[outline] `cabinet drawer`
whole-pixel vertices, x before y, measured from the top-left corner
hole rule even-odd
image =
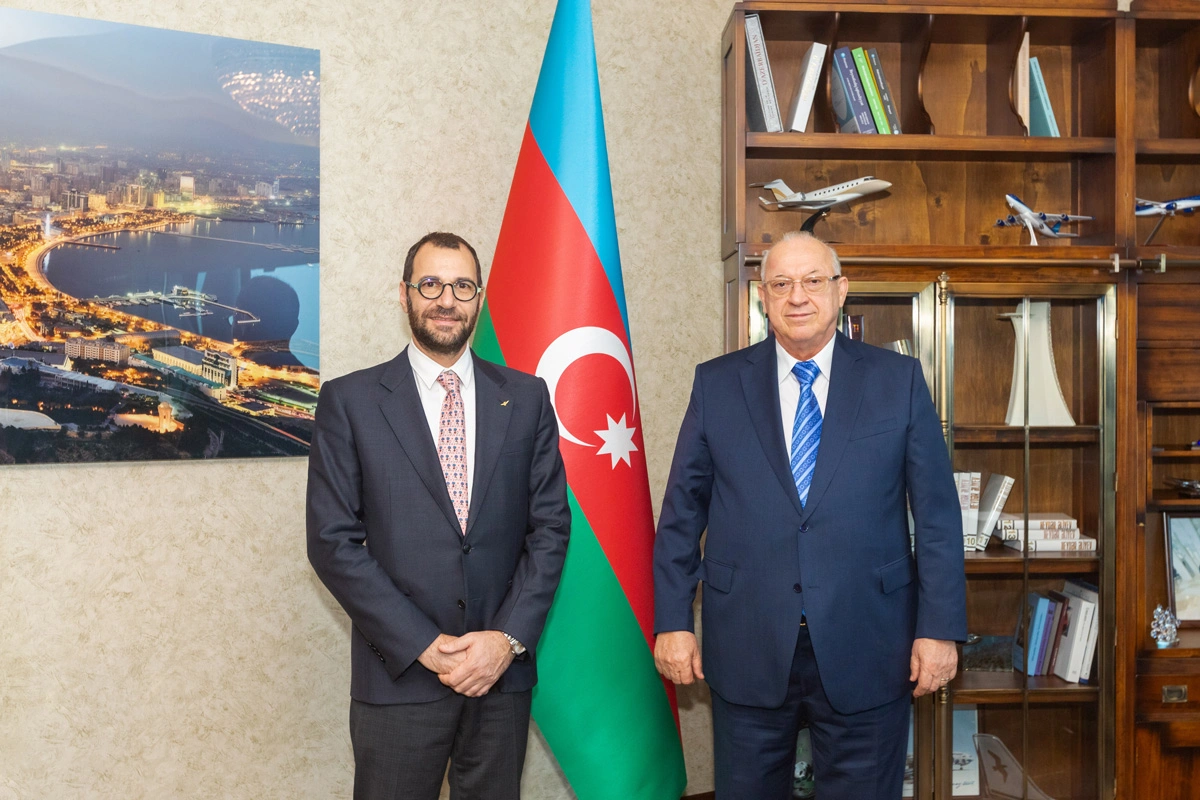
[[[1156,674],[1154,675],[1138,675],[1137,680],[1137,715],[1139,720],[1146,721],[1164,720],[1181,716],[1194,716],[1200,720],[1200,674]]]

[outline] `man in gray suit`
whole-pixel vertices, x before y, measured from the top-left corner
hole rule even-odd
[[[556,417],[543,380],[477,358],[467,346],[482,305],[481,269],[473,247],[453,233],[431,233],[412,245],[405,262],[400,298],[412,330],[412,344],[389,362],[324,383],[320,395],[308,475],[307,536],[310,563],[353,622],[350,727],[356,765],[354,798],[436,799],[449,761],[452,798],[518,799],[536,671],[535,651],[558,583],[567,547],[570,519]]]

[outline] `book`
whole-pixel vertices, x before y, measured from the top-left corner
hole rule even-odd
[[[830,76],[830,95],[833,109],[841,133],[877,133],[873,120],[853,58],[849,48],[841,47],[834,51]]]
[[[1080,642],[1083,646],[1079,672],[1079,683],[1087,683],[1091,674],[1098,635],[1098,631],[1101,614],[1098,590],[1095,586],[1086,582],[1073,579],[1064,582],[1063,593],[1069,596],[1076,597],[1089,601],[1094,605],[1094,612],[1086,634],[1081,636]]]
[[[902,134],[898,110],[887,82],[878,53],[876,48],[869,48],[867,52],[868,57],[884,111],[893,134]]]
[[[1094,616],[1096,607],[1094,603],[1081,597],[1065,595],[1069,600],[1068,620],[1062,631],[1058,655],[1053,668],[1053,674],[1069,682],[1079,682],[1080,674],[1087,639]]]
[[[1048,607],[1049,599],[1031,591],[1027,597],[1023,612],[1018,621],[1018,630],[1014,638],[1013,661],[1014,668],[1029,675],[1035,674],[1045,612]]]
[[[968,527],[968,517],[970,502],[970,472],[953,472],[960,506],[964,542],[964,549],[974,550],[976,537],[973,529]]]
[[[796,89],[788,108],[785,120],[787,130],[798,132],[805,132],[818,85],[825,56],[828,46],[815,41],[805,53],[801,61]]]
[[[1014,483],[1014,478],[996,473],[989,475],[988,482],[981,495],[979,525],[977,529],[977,549],[981,550],[985,549],[992,533],[996,526]]]
[[[1013,93],[1013,99],[1016,112],[1025,127],[1026,131],[1030,131],[1030,70],[1029,63],[1030,59],[1029,50],[1030,37],[1029,32],[1025,32],[1017,57],[1014,70]]]
[[[1063,528],[1056,528],[1044,529],[1034,528],[1027,530],[1016,528],[1010,529],[1001,529],[994,532],[1003,541],[1022,541],[1027,538],[1033,541],[1040,540],[1072,540],[1084,538],[1078,528],[1067,529]]]
[[[1030,82],[1030,124],[1029,128],[1031,136],[1042,136],[1059,137],[1060,133],[1049,98],[1043,75],[1037,58],[1032,56],[1029,60]]]
[[[747,45],[747,118],[748,128],[753,131],[779,132],[783,130],[773,79],[760,20],[758,14],[747,14],[745,18],[745,26]]]
[[[970,536],[973,549],[979,550],[979,540],[983,538],[983,546],[986,547],[987,537],[979,537],[978,532],[978,527],[981,497],[981,480],[982,476],[980,472],[970,472],[968,488],[969,494],[967,513],[965,518],[964,529]]]
[[[1028,529],[1072,529],[1078,527],[1077,520],[1061,512],[1029,512],[1028,517]],[[1023,514],[1002,512],[999,516],[997,524],[998,529],[1022,529],[1026,527],[1025,519]]]
[[[1043,666],[1046,662],[1047,655],[1052,648],[1051,641],[1055,617],[1058,612],[1056,600],[1046,596],[1047,603],[1046,607],[1042,612],[1041,622],[1042,628],[1031,674],[1036,676],[1044,674]]]
[[[869,61],[863,48],[859,47],[851,51],[871,114],[878,133],[883,134],[891,134],[890,128],[880,97]]]
[[[1068,617],[1069,605],[1069,598],[1056,590],[1047,591],[1048,598],[1056,604],[1055,612],[1050,629],[1050,634],[1041,666],[1039,674],[1046,675],[1052,674],[1052,668],[1059,645],[1062,631]]]
[[[1095,552],[1098,544],[1094,538],[1083,536],[1076,539],[1062,539],[1042,540],[1030,538],[1026,549],[1025,542],[1020,539],[1011,540],[1007,539],[1002,543],[1007,547],[1020,551],[1027,550],[1032,553],[1069,552]]]

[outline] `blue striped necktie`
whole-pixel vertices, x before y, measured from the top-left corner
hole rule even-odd
[[[806,502],[816,463],[822,425],[822,414],[812,387],[820,371],[814,360],[795,363],[792,371],[799,381],[801,389],[795,415],[791,439],[790,464],[802,507]]]

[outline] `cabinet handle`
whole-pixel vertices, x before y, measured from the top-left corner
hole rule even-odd
[[[1164,685],[1162,688],[1162,702],[1165,704],[1180,704],[1188,702],[1188,689],[1187,685]]]

